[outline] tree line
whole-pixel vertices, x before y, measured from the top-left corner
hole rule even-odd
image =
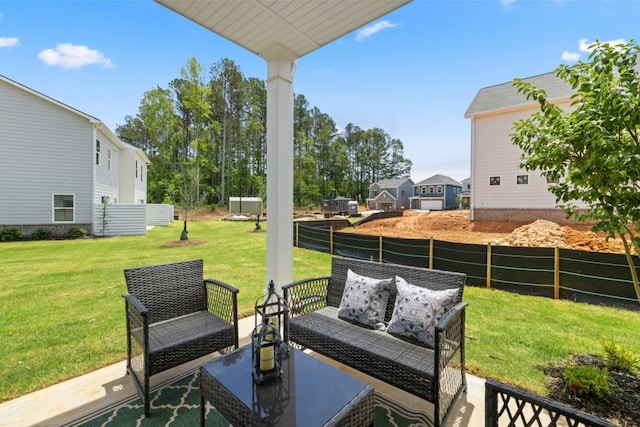
[[[166,87],[157,86],[145,92],[135,116],[126,115],[124,124],[117,126],[115,132],[120,139],[143,150],[149,158],[147,199],[149,203],[173,203],[189,210],[200,205],[226,206],[230,196],[257,196],[266,199],[266,83],[261,79],[244,76],[239,66],[227,57],[214,64],[208,70],[195,58],[190,58],[178,77],[170,81]],[[410,176],[412,162],[404,157],[402,141],[392,138],[381,128],[363,129],[349,122],[340,132],[334,120],[316,107],[311,107],[303,94],[294,94],[294,206],[317,206],[321,200],[341,195],[362,202],[367,198],[369,185],[382,179],[401,178]]]

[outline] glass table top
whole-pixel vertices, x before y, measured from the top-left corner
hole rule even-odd
[[[352,401],[359,394],[371,387],[365,383],[297,349],[290,348],[288,355],[283,356],[283,374],[281,378],[269,380],[257,385],[253,382],[252,371],[252,350],[248,345],[203,365],[202,369],[258,416],[263,422],[273,425],[308,425],[311,420],[321,426]]]

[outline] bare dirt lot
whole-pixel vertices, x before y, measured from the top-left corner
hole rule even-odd
[[[469,210],[451,210],[447,211],[405,211],[403,217],[383,219],[365,223],[357,227],[355,231],[364,234],[411,238],[432,238],[444,241],[466,243],[495,244],[511,246],[546,247],[556,247],[601,252],[624,253],[623,244],[618,240],[608,240],[592,232],[589,226],[580,224],[569,226],[562,226],[552,222],[541,220],[528,224],[508,221],[470,222]],[[219,209],[214,212],[202,209],[190,217],[195,221],[201,220],[218,219],[229,216],[225,209]],[[296,215],[310,214],[305,208],[295,210]]]
[[[383,219],[365,223],[357,227],[357,233],[412,238],[432,238],[444,241],[466,243],[488,243],[512,246],[545,247],[558,247],[590,251],[623,253],[624,249],[620,240],[607,240],[593,232],[585,225],[562,226],[552,222],[541,220],[528,224],[507,221],[471,222],[468,210],[453,210],[449,211],[406,211],[402,217]]]

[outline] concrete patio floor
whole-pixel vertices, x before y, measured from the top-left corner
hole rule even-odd
[[[137,394],[134,384],[126,373],[126,362],[123,361],[0,404],[0,427],[52,426],[61,426],[85,415],[96,412],[112,404]],[[480,426],[484,425],[484,380],[467,374],[467,391],[459,399],[448,423],[448,427]],[[394,399],[408,406],[412,406],[434,408],[430,404],[398,389],[388,391],[389,386],[383,382],[341,365],[335,366],[353,375],[370,384],[377,390],[392,394]],[[173,378],[183,372],[196,368],[211,359],[213,355],[208,355],[156,375],[151,380],[151,386]],[[254,325],[253,316],[239,320],[240,346],[248,344]],[[333,362],[319,355],[322,360]]]

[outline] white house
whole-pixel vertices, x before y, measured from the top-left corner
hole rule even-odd
[[[517,222],[529,222],[539,219],[546,219],[561,223],[566,222],[565,215],[556,206],[555,196],[548,190],[549,184],[539,172],[522,170],[519,166],[523,152],[511,142],[511,135],[514,131],[514,122],[528,117],[539,109],[539,103],[528,99],[513,87],[512,82],[497,85],[480,89],[465,113],[465,117],[471,120],[471,195],[470,210],[471,220],[487,221],[492,220],[509,220]],[[552,72],[524,79],[535,86],[545,90],[549,101],[566,110],[570,108],[571,87]]]
[[[8,78],[0,75],[0,226],[18,226],[26,237],[36,227],[48,227],[56,235],[63,235],[74,227],[81,227],[93,234],[144,234],[146,230],[146,203],[148,158],[141,150],[121,141],[99,120]],[[104,215],[102,209],[104,204],[109,204]]]

